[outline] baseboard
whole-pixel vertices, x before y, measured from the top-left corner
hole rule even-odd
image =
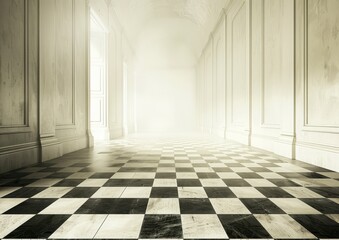
[[[35,142],[30,143],[20,144],[10,146],[2,147],[0,149],[0,173],[8,172],[9,171],[23,167],[35,164],[39,162],[39,143]]]
[[[53,136],[51,137],[42,137],[41,140],[41,158],[42,162],[63,156],[65,154],[79,150],[88,147],[89,142],[88,135],[83,135],[85,136],[79,136],[71,138],[57,138]]]
[[[287,158],[293,159],[294,157],[294,138],[291,136],[277,136],[279,137],[256,134],[252,134],[251,137],[251,146],[265,150]]]
[[[63,152],[61,144],[58,139],[54,136],[50,136],[48,137],[40,137],[41,151],[41,160],[42,162],[50,160],[56,158],[61,157],[63,154]]]
[[[75,138],[71,138],[59,139],[60,143],[61,143],[63,152],[62,153],[63,155],[69,153],[88,147],[88,139],[86,135],[82,136],[79,136]]]
[[[339,148],[337,147],[331,147],[317,144],[302,142],[297,142],[296,145],[296,159],[304,162],[328,169],[339,172]]]

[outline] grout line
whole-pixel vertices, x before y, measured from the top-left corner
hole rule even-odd
[[[108,218],[109,214],[107,214],[105,218],[97,230],[92,239],[95,239],[96,236],[99,231],[106,220]]]

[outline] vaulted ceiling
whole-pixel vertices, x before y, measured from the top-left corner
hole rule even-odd
[[[133,45],[137,45],[144,33],[152,34],[150,29],[159,29],[164,28],[162,32],[167,31],[164,37],[169,38],[182,39],[191,48],[195,55],[200,55],[201,51],[208,39],[211,31],[218,19],[223,8],[229,0],[111,0],[117,16],[121,23],[128,38]]]

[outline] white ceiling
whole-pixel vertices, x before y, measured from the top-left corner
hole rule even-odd
[[[167,31],[178,39],[178,35],[182,36],[188,46],[194,51],[196,55],[200,55],[202,49],[206,43],[212,30],[218,19],[223,8],[228,1],[229,0],[111,0],[117,16],[130,42],[135,46],[137,46],[141,36],[150,31],[152,25],[156,25],[158,26],[165,22],[164,28],[172,28]],[[172,26],[168,25],[168,21],[172,21]]]

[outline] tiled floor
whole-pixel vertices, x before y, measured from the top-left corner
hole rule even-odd
[[[246,239],[250,238],[281,239],[296,239],[339,238],[339,173],[334,172],[298,161],[290,161],[266,154],[235,143],[226,143],[220,140],[197,138],[174,138],[152,139],[131,138],[123,140],[118,140],[94,149],[87,149],[35,166],[0,175],[0,238],[8,239],[13,238],[92,239],[153,239],[157,238],[172,239]]]

